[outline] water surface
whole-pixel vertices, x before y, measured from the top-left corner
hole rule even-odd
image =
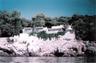
[[[0,57],[0,63],[96,63],[96,57]]]

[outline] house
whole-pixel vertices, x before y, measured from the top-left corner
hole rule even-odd
[[[22,32],[24,33],[28,33],[28,34],[32,32],[34,30],[30,27],[26,27],[24,28],[23,28]]]
[[[61,32],[63,32],[63,30],[64,26],[62,25],[58,25],[60,26],[52,26],[50,29],[49,27],[47,31],[46,29],[46,33],[49,34]]]
[[[64,26],[62,25],[58,25],[60,26],[52,26],[51,28],[43,27],[35,27],[33,31],[33,28],[29,27],[23,28],[23,33],[28,33],[29,34],[33,32],[37,32],[36,33],[44,31],[48,34],[56,33],[64,31],[63,30]]]

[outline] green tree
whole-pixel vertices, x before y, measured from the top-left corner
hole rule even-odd
[[[34,17],[32,19],[33,22],[36,27],[45,26],[45,15],[43,13],[39,13],[41,14],[38,14]]]
[[[16,11],[11,12],[5,11],[0,11],[0,32],[1,30],[0,36],[3,37],[7,37],[19,34],[22,28],[21,22],[20,13]]]
[[[71,19],[71,20],[68,21],[70,25],[71,23],[73,27],[75,30],[77,40],[79,38],[80,38],[84,40],[95,41],[96,41],[96,37],[95,39],[96,35],[96,24],[95,26],[96,22],[95,23],[96,19],[96,16],[95,15],[93,16],[83,15],[85,16],[81,15],[73,15]]]

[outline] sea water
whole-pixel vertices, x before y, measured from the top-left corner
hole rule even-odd
[[[0,63],[96,63],[96,57],[0,57]]]

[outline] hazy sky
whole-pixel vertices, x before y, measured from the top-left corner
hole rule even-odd
[[[96,12],[96,0],[0,0],[0,10],[10,10],[8,11],[12,10],[11,11],[15,10],[20,11],[22,16],[30,19],[31,17],[39,13],[43,13],[47,15],[48,16],[54,16],[52,17],[57,16],[70,16],[74,14],[74,13],[79,14],[85,14],[92,15],[96,14],[95,10]]]

